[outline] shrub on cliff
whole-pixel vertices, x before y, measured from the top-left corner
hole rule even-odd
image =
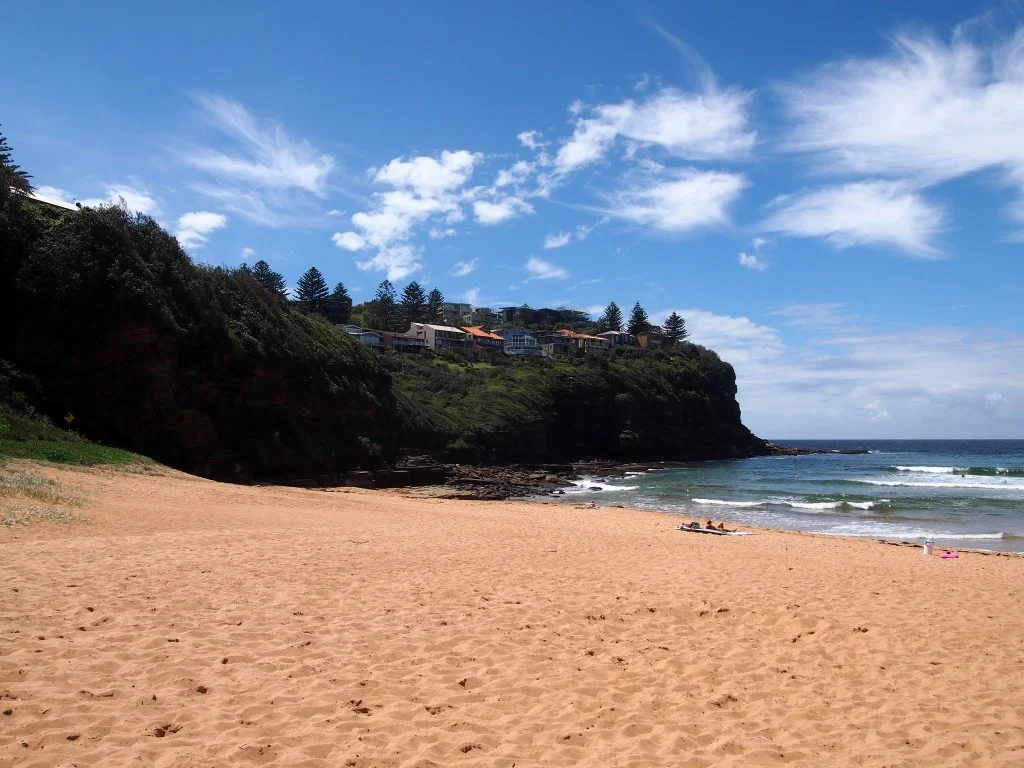
[[[301,475],[334,471],[379,460],[377,445],[392,446],[390,379],[368,352],[324,320],[292,310],[261,287],[249,272],[195,266],[176,240],[150,219],[117,207],[73,211],[39,238],[18,271],[15,363],[38,380],[45,395],[44,407],[51,417],[73,412],[76,426],[85,436],[133,450],[194,473],[225,478]]]

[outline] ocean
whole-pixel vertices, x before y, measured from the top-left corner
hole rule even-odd
[[[1024,552],[1024,440],[838,440],[834,441],[773,441],[780,445],[819,449],[865,449],[867,454],[818,454],[662,465],[616,477],[586,477],[574,482],[563,499],[575,503],[616,504],[677,514],[685,520],[713,520],[834,535],[916,542],[933,539],[938,547],[959,547]]]

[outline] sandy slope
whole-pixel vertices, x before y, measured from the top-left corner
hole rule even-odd
[[[170,472],[157,477],[96,472],[52,473],[93,497],[86,524],[0,530],[0,766],[525,766],[1024,765],[1024,559],[966,554],[956,561],[926,560],[918,549],[783,533],[720,539],[674,532],[672,517],[634,511],[415,499],[393,492],[340,492],[227,486]]]

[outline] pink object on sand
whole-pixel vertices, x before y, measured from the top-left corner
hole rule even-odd
[[[946,551],[939,555],[939,557],[945,559],[954,559],[958,558],[958,554],[956,552]]]

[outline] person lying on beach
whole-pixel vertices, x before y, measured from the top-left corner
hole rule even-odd
[[[724,522],[720,522],[718,526],[717,525],[717,530],[723,531],[727,531]]]
[[[705,526],[707,529],[714,530],[715,528],[713,521],[709,520],[708,519]]]

